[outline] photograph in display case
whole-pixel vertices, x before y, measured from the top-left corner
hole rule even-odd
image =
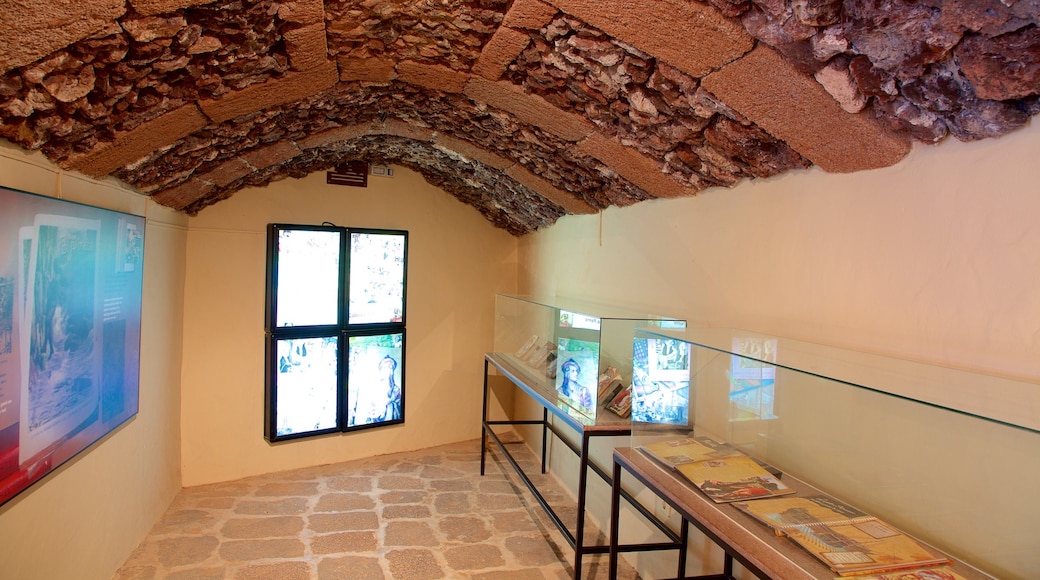
[[[514,354],[515,358],[523,360],[528,354],[533,349],[539,338],[537,335],[532,335]]]
[[[556,389],[559,395],[587,415],[595,417],[596,409],[596,387],[598,379],[599,344],[595,342],[564,338],[560,338],[556,350],[557,373],[555,379]]]
[[[560,328],[568,328],[600,331],[602,322],[601,318],[564,310],[560,310],[559,315],[559,324]]]
[[[627,389],[619,371],[614,367],[608,366],[599,377],[597,401],[598,405],[605,405],[611,402],[621,391]]]
[[[911,569],[904,569],[896,571],[864,575],[855,575],[856,580],[968,580],[949,566],[928,566],[930,567]]]
[[[780,481],[780,473],[748,456],[732,446],[704,436],[692,437],[641,445],[638,450],[684,478],[695,486],[716,503],[722,503],[792,494],[796,492]]]
[[[771,363],[776,361],[777,353],[777,339],[754,337],[735,337],[732,342],[733,351],[729,373],[730,383],[730,399],[738,413],[739,420],[767,419],[777,418],[774,412],[774,398],[776,378],[776,367]]]
[[[633,341],[633,373],[631,403],[631,417],[634,422],[686,425],[689,420],[689,404],[691,357],[691,345],[679,339],[635,337]]]
[[[628,386],[617,392],[614,397],[610,400],[606,406],[608,410],[623,418],[627,418],[631,415],[632,405],[632,387]]]
[[[887,571],[950,563],[951,559],[924,546],[892,526],[835,498],[824,495],[802,496],[734,503],[736,507],[802,546],[840,575],[856,575],[878,571]]]

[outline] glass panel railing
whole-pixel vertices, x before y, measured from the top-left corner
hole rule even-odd
[[[1025,382],[760,335],[717,329],[692,329],[680,334],[650,330],[636,331],[635,340],[669,340],[690,348],[687,420],[662,421],[651,413],[634,413],[632,447],[701,435],[730,444],[788,477],[796,478],[886,521],[958,559],[999,578],[1027,578],[1040,568],[1040,502],[1031,500],[1040,481],[1040,430],[1036,429],[1040,385]],[[643,391],[634,391],[635,405],[659,406],[638,400]]]

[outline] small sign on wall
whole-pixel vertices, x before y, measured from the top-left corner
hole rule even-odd
[[[338,165],[331,171],[327,172],[327,184],[340,185],[358,187],[367,187],[367,180],[369,172],[369,166],[367,162],[361,161],[351,161],[344,164]]]

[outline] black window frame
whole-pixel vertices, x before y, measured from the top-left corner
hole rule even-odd
[[[266,440],[272,443],[395,425],[405,423],[405,391],[408,248],[408,231],[377,228],[343,227],[327,223],[318,225],[270,223],[267,232],[265,318],[265,379],[264,434]],[[278,314],[279,254],[278,242],[283,231],[332,231],[339,234],[338,311],[336,323],[304,326],[277,326]],[[278,418],[279,341],[336,337],[336,399],[335,426],[278,435]],[[367,234],[399,236],[403,238],[403,268],[401,281],[402,291],[399,320],[383,322],[350,323],[351,243],[353,234]],[[399,356],[395,363],[394,375],[399,371],[400,408],[399,418],[358,425],[349,425],[350,413],[357,390],[350,390],[350,339],[399,335]]]

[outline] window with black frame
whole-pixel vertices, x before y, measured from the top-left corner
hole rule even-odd
[[[404,422],[404,377],[407,231],[304,225],[269,224],[268,231],[267,270],[265,436],[270,442],[400,423]]]

